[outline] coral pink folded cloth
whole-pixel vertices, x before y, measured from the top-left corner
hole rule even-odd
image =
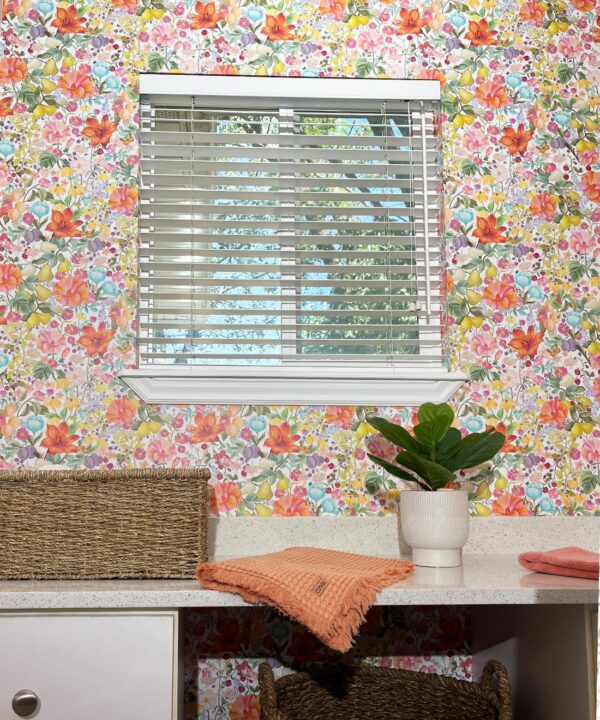
[[[386,559],[311,547],[293,547],[279,552],[213,563],[199,564],[196,575],[203,586],[215,590],[236,593],[249,602],[265,604],[274,607],[304,625],[324,643],[333,649],[344,652],[350,649],[354,635],[364,620],[366,612],[373,604],[379,590],[407,577],[414,570],[411,562],[400,560]]]
[[[600,555],[582,548],[572,546],[544,552],[528,552],[518,555],[519,564],[526,569],[542,573],[598,580],[599,576]]]

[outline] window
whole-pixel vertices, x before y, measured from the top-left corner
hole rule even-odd
[[[412,391],[423,393],[423,381],[453,381],[452,391],[459,379],[443,369],[441,274],[442,268],[442,205],[439,126],[439,83],[432,81],[352,80],[292,78],[150,76],[141,77],[141,137],[138,353],[139,369],[125,375],[131,385],[143,378],[172,393],[174,378],[182,378],[181,391],[218,401],[278,402],[403,402],[391,388],[412,377]],[[378,382],[384,398],[369,397],[361,382],[374,391]]]

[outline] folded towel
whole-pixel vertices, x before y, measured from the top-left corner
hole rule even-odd
[[[528,552],[518,555],[519,564],[526,569],[543,573],[556,575],[599,580],[599,573],[600,555],[582,548],[572,546],[544,552]]]
[[[413,565],[408,561],[378,558],[331,550],[306,547],[293,547],[280,552],[213,563],[200,564],[196,573],[203,586],[215,590],[236,593],[249,602],[265,604],[276,608],[304,625],[330,648],[343,652],[350,649],[354,635],[365,618],[365,613],[373,604],[379,590],[407,577],[413,571]]]

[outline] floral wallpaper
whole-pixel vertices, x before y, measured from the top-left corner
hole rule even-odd
[[[453,400],[459,427],[473,432],[494,425],[508,434],[504,448],[489,468],[468,480],[475,515],[579,515],[597,513],[600,506],[600,310],[597,260],[600,213],[599,96],[600,23],[595,0],[254,0],[65,0],[3,0],[0,57],[0,467],[45,466],[89,467],[209,465],[213,473],[213,513],[268,516],[383,514],[396,511],[400,488],[376,473],[366,456],[367,444],[381,457],[391,450],[365,423],[365,408],[331,407],[146,406],[117,379],[119,370],[135,365],[135,283],[138,143],[137,74],[142,71],[227,74],[438,78],[442,87],[450,363],[468,372],[471,380]],[[256,720],[256,648],[272,640],[276,652],[291,659],[310,639],[268,613],[257,623],[237,615],[206,616],[193,613],[188,629],[188,699],[198,717]],[[463,638],[460,615],[444,609],[441,616],[416,610],[410,621],[427,640],[449,625]],[[383,614],[377,637],[391,640],[362,652],[388,664],[410,654],[399,648],[393,620]],[[455,661],[415,646],[415,663],[468,676],[468,657],[460,647]],[[226,649],[244,627],[246,660]],[[413,410],[381,408],[390,418],[409,420]],[[216,646],[207,634],[211,623],[218,623]]]

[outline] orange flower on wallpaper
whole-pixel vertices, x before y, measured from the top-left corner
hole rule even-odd
[[[499,453],[513,453],[518,452],[518,448],[514,445],[514,441],[518,438],[515,434],[509,434],[507,431],[506,425],[501,422],[493,426],[486,425],[486,430],[492,429],[505,435],[505,440],[502,446],[499,451]]]
[[[512,331],[512,337],[508,345],[515,350],[521,359],[532,358],[537,354],[538,348],[544,336],[544,331],[536,332],[534,326],[530,325],[526,333],[521,328],[517,328]]]
[[[538,25],[542,25],[545,19],[547,9],[547,5],[536,0],[529,0],[520,7],[519,16],[522,20]]]
[[[0,118],[9,116],[12,114],[11,101],[10,97],[0,98]]]
[[[507,148],[510,155],[520,155],[524,154],[531,139],[534,133],[534,130],[525,130],[525,126],[522,122],[515,131],[514,127],[507,126],[503,129],[503,133],[499,141],[502,144]]]
[[[92,147],[104,146],[108,144],[120,121],[109,121],[108,115],[104,115],[100,121],[94,117],[87,118],[84,129],[80,133],[89,140]]]
[[[68,34],[85,33],[87,31],[83,24],[87,19],[83,17],[78,17],[77,10],[75,6],[72,5],[66,8],[57,7],[56,12],[56,16],[51,25],[56,28],[58,33],[64,35]]]
[[[228,76],[239,75],[238,69],[233,65],[229,63],[222,63],[211,70],[211,75],[219,75]]]
[[[69,434],[68,426],[66,422],[61,422],[58,426],[48,425],[46,429],[46,435],[40,444],[47,449],[49,455],[53,455],[77,452],[78,449],[74,443],[78,440],[79,436]]]
[[[510,98],[505,86],[497,79],[492,81],[483,81],[476,89],[474,95],[482,106],[493,109],[498,109],[505,106],[510,102]]]
[[[305,499],[303,499],[291,494],[285,494],[276,500],[273,505],[273,514],[277,516],[293,517],[298,516],[310,516],[310,509]]]
[[[208,3],[197,2],[194,7],[194,12],[191,16],[191,29],[215,29],[220,19],[221,19],[214,2],[206,2]]]
[[[527,506],[523,498],[514,493],[505,493],[496,498],[492,505],[492,511],[495,515],[508,516],[527,516],[528,513]]]
[[[498,41],[496,37],[497,31],[490,29],[487,20],[483,19],[478,21],[474,20],[469,21],[469,27],[468,31],[465,35],[465,38],[471,42],[471,46],[475,47],[497,45]]]
[[[550,425],[559,428],[563,428],[565,425],[569,415],[570,406],[568,402],[563,400],[553,399],[545,402],[542,406],[540,412],[540,418],[543,424]]]
[[[530,202],[529,209],[532,215],[548,221],[552,220],[555,214],[558,203],[558,198],[555,196],[548,193],[541,193],[533,196]]]
[[[258,698],[256,695],[239,695],[229,707],[229,720],[260,720],[260,706]]]
[[[596,6],[596,0],[572,0],[572,3],[575,8],[582,12],[591,12]]]
[[[98,355],[103,355],[107,350],[109,345],[115,334],[114,329],[109,329],[105,323],[101,323],[97,328],[90,326],[86,326],[82,329],[82,333],[78,340],[79,345],[83,347],[86,352],[89,356]]]
[[[355,412],[353,407],[345,406],[328,406],[325,415],[327,422],[333,425],[349,428],[351,426],[355,416]]]
[[[27,66],[24,60],[18,58],[6,57],[0,59],[0,85],[13,84],[21,82],[27,75]]]
[[[518,300],[518,295],[511,280],[504,279],[491,282],[483,291],[483,297],[491,308],[501,310],[509,310],[517,304]]]
[[[108,422],[124,428],[130,428],[136,415],[139,403],[126,397],[111,400],[107,407],[106,414],[106,418]]]
[[[51,219],[46,228],[52,233],[52,237],[57,239],[66,238],[81,237],[82,233],[79,227],[84,223],[74,218],[73,212],[69,207],[62,211],[54,209],[52,212]]]
[[[137,208],[138,193],[137,189],[130,187],[119,187],[112,191],[109,197],[108,204],[112,210],[121,212],[127,215],[133,215]]]
[[[347,0],[320,0],[319,11],[322,15],[334,18],[338,20],[342,19],[344,13],[347,7]]]
[[[296,441],[300,439],[300,435],[291,435],[291,429],[289,423],[285,422],[279,425],[272,424],[269,428],[269,436],[265,442],[265,446],[270,448],[272,454],[278,454],[300,452],[300,447],[296,446]]]
[[[223,512],[235,510],[240,504],[242,499],[242,495],[240,490],[236,483],[232,482],[222,482],[217,484],[211,489],[210,498],[210,505],[212,510],[217,514]]]
[[[76,70],[72,70],[67,72],[59,79],[58,86],[61,92],[68,98],[79,100],[90,96],[94,94],[95,88],[88,74]]]
[[[597,203],[600,203],[600,172],[589,171],[582,175],[582,189],[587,198]]]
[[[21,271],[15,264],[9,263],[0,263],[0,292],[6,293],[15,289],[20,284],[22,277]]]
[[[479,244],[483,245],[487,244],[507,242],[507,238],[503,235],[506,229],[505,225],[498,227],[496,218],[492,213],[486,217],[476,217],[476,228],[472,234],[479,239]]]
[[[204,415],[200,413],[196,414],[194,421],[195,427],[192,428],[191,435],[192,442],[216,442],[220,433],[224,431],[226,423],[222,420],[218,420],[215,411]]]
[[[292,32],[295,28],[295,25],[287,24],[285,16],[283,12],[280,12],[276,15],[267,15],[265,19],[265,25],[261,32],[261,33],[266,35],[269,41],[274,41],[278,40],[282,41],[295,39]]]
[[[65,305],[74,307],[86,303],[90,298],[90,292],[86,283],[78,278],[70,276],[67,276],[57,281],[53,287],[53,294],[57,301]]]
[[[111,3],[114,8],[122,10],[129,14],[135,14],[138,6],[138,0],[111,0]]]
[[[427,20],[421,17],[419,10],[416,8],[410,9],[404,8],[399,11],[399,19],[396,25],[396,34],[401,35],[413,35],[420,34],[425,26],[427,25]]]
[[[434,68],[429,68],[422,71],[417,75],[417,79],[438,80],[442,89],[446,85],[446,79],[444,74],[441,70]]]

